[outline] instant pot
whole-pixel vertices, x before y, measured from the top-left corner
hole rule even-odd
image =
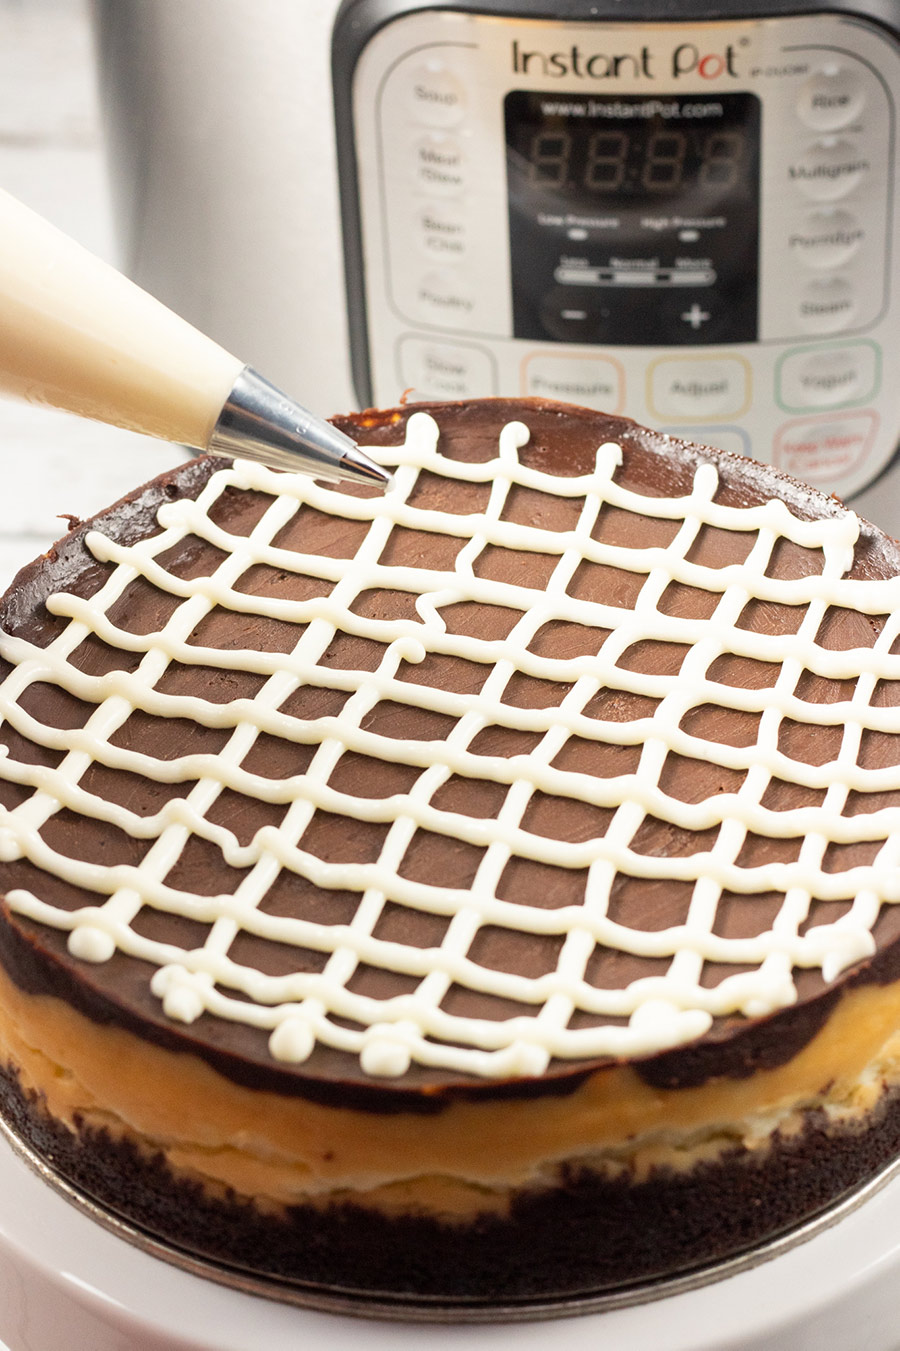
[[[824,489],[852,497],[889,469],[900,438],[900,272],[896,100],[900,85],[900,0],[806,0],[704,4],[696,0],[452,0],[97,0],[96,21],[125,265],[141,284],[322,412],[397,401],[404,391],[432,399],[524,394],[572,400],[768,461]]]

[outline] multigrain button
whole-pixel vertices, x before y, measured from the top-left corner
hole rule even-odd
[[[735,417],[745,411],[749,397],[749,368],[743,358],[722,356],[692,360],[677,358],[661,358],[654,363],[650,371],[649,402],[655,417],[687,419],[699,422]]]
[[[463,148],[456,137],[437,131],[426,133],[416,142],[413,152],[414,179],[417,187],[433,196],[450,196],[461,192],[465,184]]]
[[[866,101],[860,72],[834,61],[814,72],[800,90],[797,102],[797,112],[802,121],[810,128],[817,131],[833,131],[845,127],[859,115]]]
[[[855,317],[857,306],[855,290],[848,281],[842,278],[815,278],[804,287],[798,307],[798,317],[804,329],[812,333],[825,333],[838,332],[848,327]]]
[[[838,200],[853,191],[871,170],[870,161],[857,145],[845,138],[823,137],[810,146],[796,159],[788,164],[788,181],[811,200],[822,202]]]
[[[463,211],[453,203],[439,202],[422,207],[417,214],[417,234],[422,250],[431,258],[444,264],[463,260],[467,247],[467,224]]]
[[[435,58],[426,61],[411,73],[409,84],[409,105],[412,116],[418,124],[438,128],[447,128],[457,125],[463,118],[466,106],[466,97],[463,85],[442,60]]]
[[[859,219],[852,213],[842,208],[823,207],[808,214],[800,226],[791,232],[788,243],[792,255],[812,269],[825,269],[843,265],[858,251],[864,239],[865,231]]]

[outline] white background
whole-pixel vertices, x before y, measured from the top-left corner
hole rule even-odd
[[[0,0],[0,188],[14,194],[103,257],[113,260],[115,253],[94,72],[94,60],[87,0]],[[0,397],[0,594],[4,591],[18,568],[48,548],[68,527],[58,513],[87,517],[179,460],[180,451],[136,435],[81,420],[69,415]]]

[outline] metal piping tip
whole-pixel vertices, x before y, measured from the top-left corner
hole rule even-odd
[[[239,375],[214,427],[206,450],[211,454],[255,460],[273,468],[302,473],[331,481],[349,481],[384,488],[391,482],[390,474],[364,454],[350,437],[296,403],[250,367],[245,367]]]
[[[350,443],[340,462],[342,477],[349,481],[353,481],[379,487],[383,489],[391,485],[392,477],[385,469],[374,462],[348,437]]]

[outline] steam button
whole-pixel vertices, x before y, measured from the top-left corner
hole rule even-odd
[[[842,278],[815,278],[807,284],[802,293],[798,309],[798,316],[804,329],[811,333],[825,333],[838,332],[850,326],[856,316],[857,304],[854,289],[849,282]]]
[[[447,128],[457,125],[462,119],[466,110],[466,93],[462,84],[441,59],[433,58],[426,61],[412,72],[409,84],[409,107],[415,121],[426,126],[438,128]]]
[[[863,86],[858,72],[838,62],[830,62],[814,72],[800,90],[797,106],[798,115],[807,126],[816,131],[833,131],[843,128],[855,120],[863,109],[865,98]]]
[[[790,183],[810,199],[819,202],[828,202],[838,200],[853,191],[871,170],[871,164],[864,153],[850,140],[826,135],[817,141],[802,155],[788,165],[788,178]]]

